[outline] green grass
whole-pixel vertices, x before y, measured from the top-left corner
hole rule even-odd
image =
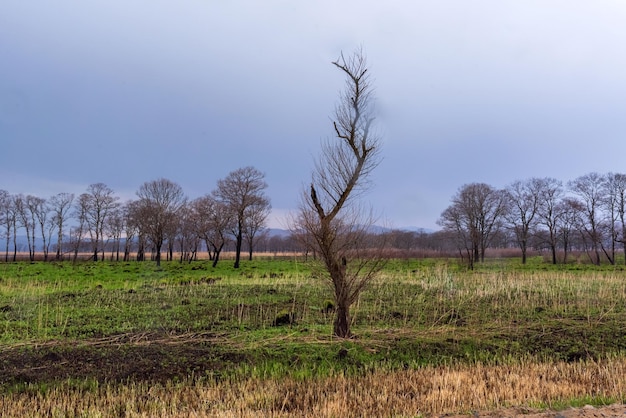
[[[190,373],[199,378],[270,377],[290,376],[300,379],[338,374],[361,374],[377,370],[415,368],[425,365],[468,363],[496,364],[518,362],[530,358],[544,361],[598,359],[626,352],[626,277],[621,268],[584,265],[576,273],[532,259],[526,267],[514,259],[491,260],[470,273],[451,260],[391,260],[378,280],[365,291],[352,310],[354,339],[343,340],[332,337],[332,313],[323,309],[333,294],[325,282],[312,278],[309,264],[296,259],[246,261],[238,271],[225,261],[213,269],[208,261],[190,263],[164,262],[159,269],[152,263],[0,263],[0,353],[32,366],[48,356],[97,358],[107,365],[106,356],[117,356],[119,361],[137,361],[138,366],[168,368],[165,378],[185,378]],[[77,376],[60,375],[58,379],[116,379],[121,372],[112,366]],[[285,312],[292,315],[296,322],[278,327],[274,324],[278,316]],[[13,374],[0,383],[17,384],[21,377]],[[55,378],[53,370],[41,376],[41,382]]]

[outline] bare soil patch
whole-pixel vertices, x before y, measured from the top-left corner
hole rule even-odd
[[[216,337],[206,334],[169,335],[165,334],[124,334],[116,337],[83,341],[79,343],[51,342],[46,344],[14,346],[0,351],[0,385],[47,383],[69,379],[92,379],[102,383],[107,382],[112,383],[132,381],[143,382],[164,382],[177,379],[183,380],[194,373],[203,373],[208,370],[218,372],[246,360],[242,354],[225,352],[213,343]]]

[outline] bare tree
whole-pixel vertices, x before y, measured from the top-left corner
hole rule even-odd
[[[605,212],[605,220],[606,236],[610,238],[610,247],[605,253],[612,264],[615,262],[616,244],[621,243],[626,251],[626,240],[624,240],[626,229],[625,219],[626,203],[626,175],[613,173],[609,173],[604,177],[603,188],[602,206]]]
[[[123,261],[130,261],[130,254],[133,244],[133,242],[138,231],[138,227],[132,215],[133,201],[128,201],[122,205],[121,209],[122,213],[124,228],[123,232],[124,238],[124,248]]]
[[[119,206],[118,202],[119,198],[115,196],[112,189],[102,183],[96,183],[89,186],[87,192],[81,196],[81,209],[85,218],[91,240],[93,255],[93,261],[98,261],[98,254],[100,250],[104,250],[105,227],[108,216]]]
[[[613,183],[615,195],[615,201],[619,222],[618,239],[616,240],[622,244],[625,257],[625,264],[626,262],[626,174],[618,173],[613,175],[614,179]]]
[[[143,204],[137,200],[133,201],[127,202],[127,214],[128,218],[127,223],[127,232],[133,232],[137,237],[137,246],[136,261],[145,261],[145,253],[147,242],[147,232],[144,228],[143,210]],[[129,257],[130,248],[127,237],[127,244],[125,250],[125,257]]]
[[[504,191],[495,189],[484,183],[472,183],[462,187],[452,199],[452,204],[442,214],[438,222],[444,230],[454,232],[458,240],[457,246],[466,252],[469,267],[473,269],[475,262],[484,261],[485,251],[502,227],[503,216],[506,212],[508,201]]]
[[[247,166],[231,172],[226,178],[218,181],[217,189],[213,194],[228,207],[228,210],[234,214],[235,221],[233,225],[232,233],[235,238],[236,250],[234,268],[239,268],[241,250],[244,232],[246,227],[246,217],[251,215],[250,211],[256,208],[256,210],[265,210],[269,205],[269,199],[264,192],[268,184],[264,181],[265,175],[254,167]]]
[[[50,209],[52,213],[51,216],[51,220],[54,224],[57,232],[57,245],[55,258],[58,260],[62,259],[63,241],[66,224],[67,223],[74,198],[74,195],[70,193],[59,193],[59,194],[52,196],[49,201]]]
[[[518,180],[509,185],[506,190],[509,208],[505,215],[506,220],[514,235],[522,253],[522,264],[526,264],[528,244],[534,227],[537,222],[536,216],[539,210],[541,201],[542,193],[545,183],[542,179],[535,178],[522,181]]]
[[[374,218],[358,204],[357,197],[370,187],[369,176],[380,160],[379,153],[380,138],[372,129],[374,118],[373,108],[374,100],[366,59],[360,50],[347,58],[342,53],[338,60],[332,63],[347,79],[333,115],[334,137],[323,141],[320,157],[316,160],[309,192],[303,193],[298,217],[292,221],[292,230],[299,236],[307,238],[302,242],[320,256],[324,269],[320,273],[331,284],[334,291],[335,306],[334,335],[344,338],[351,337],[350,308],[381,268],[383,260],[379,252],[375,256],[372,248],[367,248],[367,230]]]
[[[557,264],[557,248],[559,240],[559,231],[561,219],[563,212],[560,205],[563,195],[563,189],[562,182],[553,178],[543,178],[539,201],[540,201],[538,214],[539,218],[539,223],[545,226],[547,230],[547,242],[550,248],[552,260],[552,264]]]
[[[259,200],[256,204],[252,205],[246,210],[245,216],[244,233],[243,231],[244,238],[248,246],[248,252],[249,250],[248,258],[251,262],[253,255],[253,249],[257,242],[258,238],[262,236],[271,207],[269,200],[264,198]]]
[[[195,229],[197,236],[205,242],[210,259],[214,262],[212,264],[214,268],[218,263],[221,252],[228,240],[227,235],[229,230],[232,230],[232,226],[234,219],[233,215],[225,204],[212,195],[206,195],[194,200],[191,205]]]
[[[144,231],[155,247],[156,256],[155,258],[157,266],[160,266],[161,258],[161,249],[165,239],[172,229],[176,230],[176,225],[178,212],[186,202],[186,198],[182,189],[179,185],[169,180],[161,178],[157,180],[144,183],[136,193],[139,198],[138,205],[138,219],[141,224],[140,230]]]
[[[603,194],[604,177],[597,173],[593,172],[588,174],[581,176],[568,183],[570,190],[575,194],[580,205],[572,206],[580,208],[582,222],[580,225],[583,238],[591,244],[591,250],[593,254],[592,260],[594,264],[599,265],[601,260],[600,257],[600,250],[605,250],[603,245],[601,209]],[[611,263],[615,262],[611,260]]]
[[[27,196],[27,203],[29,206],[29,210],[34,214],[34,218],[41,234],[42,240],[42,249],[44,257],[44,261],[48,260],[49,247],[50,243],[50,234],[47,234],[46,228],[49,224],[48,222],[49,208],[45,199],[38,197],[33,197]]]
[[[88,214],[91,199],[88,193],[84,193],[79,196],[74,205],[73,217],[77,220],[77,224],[70,229],[70,244],[73,255],[72,260],[76,262],[84,236],[88,227]]]
[[[120,255],[122,236],[126,228],[126,219],[123,207],[119,206],[112,210],[106,220],[105,225],[105,233],[112,238],[113,242],[111,249],[111,260],[119,261]]]
[[[27,242],[29,251],[29,260],[33,262],[35,258],[36,246],[35,247],[36,237],[37,215],[39,206],[43,205],[43,199],[42,199],[32,195],[23,196],[22,194],[15,196],[14,204],[18,214],[21,227],[23,227],[26,233]]]
[[[9,246],[11,235],[11,218],[12,198],[10,194],[5,190],[0,190],[0,223],[3,227],[3,231],[2,235],[5,240],[5,262],[8,262]]]

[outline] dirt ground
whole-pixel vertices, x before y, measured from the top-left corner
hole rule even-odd
[[[561,411],[546,411],[538,412],[528,409],[513,408],[504,410],[492,411],[473,414],[473,417],[488,418],[514,418],[518,417],[531,418],[603,418],[626,417],[626,405],[620,404],[616,404],[608,406],[600,407],[586,406],[582,408],[571,408]],[[468,415],[444,415],[445,418],[468,418]]]

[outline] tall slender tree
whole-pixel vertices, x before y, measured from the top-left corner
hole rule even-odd
[[[303,193],[301,206],[292,228],[297,235],[303,237],[303,243],[320,256],[323,266],[320,275],[330,282],[334,292],[335,306],[334,335],[345,338],[351,336],[351,325],[350,308],[381,268],[383,260],[376,248],[369,247],[366,238],[368,228],[373,222],[371,211],[365,210],[357,198],[371,186],[369,176],[380,160],[380,136],[372,129],[375,118],[373,90],[366,58],[362,50],[358,50],[353,54],[347,57],[342,54],[333,64],[345,77],[345,87],[341,93],[332,118],[334,136],[323,142],[320,155],[316,161],[309,190]]]

